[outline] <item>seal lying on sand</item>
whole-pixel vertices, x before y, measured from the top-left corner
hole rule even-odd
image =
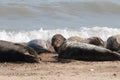
[[[27,43],[27,45],[35,50],[38,54],[42,53],[46,53],[47,52],[48,53],[55,52],[54,49],[51,44],[44,40],[39,39],[35,39],[30,41]]]
[[[120,52],[120,35],[113,35],[115,36],[110,36],[107,40],[107,44],[106,48],[111,50],[114,51]]]
[[[52,45],[54,48],[57,53],[58,51],[58,50],[61,45],[66,39],[60,34],[55,34],[52,38]]]
[[[87,38],[80,41],[82,42],[95,45],[98,46],[105,47],[105,44],[103,40],[99,37],[89,37],[91,38]]]
[[[93,45],[85,43],[73,41],[71,41],[68,40],[64,42],[59,49],[58,53],[59,55],[58,57],[61,59],[73,59],[78,60],[93,61],[102,61],[106,60],[104,61],[115,60],[120,60],[120,54],[116,52],[112,52],[112,51],[102,47],[100,47]]]
[[[37,57],[37,55],[36,51],[35,51],[31,48],[27,46],[21,44],[9,42],[8,41],[4,41],[0,40],[0,62],[18,62],[16,61],[27,62],[31,63],[35,62],[39,62],[40,59]]]
[[[105,47],[105,44],[103,40],[99,37],[95,37],[85,38],[85,39],[78,36],[74,36],[70,37],[66,40],[73,41],[78,41],[86,43],[91,44],[98,46]]]
[[[92,37],[84,39],[79,37],[80,36],[73,36],[71,37],[70,37],[66,40],[70,41],[74,41],[86,43],[91,44],[98,46],[106,47],[105,46],[104,42],[101,38],[97,37]],[[60,34],[55,34],[52,38],[52,45],[57,53],[59,49],[59,47],[62,45],[60,44],[64,44],[63,43],[66,39]]]

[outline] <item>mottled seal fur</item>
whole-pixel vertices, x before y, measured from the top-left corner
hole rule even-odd
[[[46,53],[49,53],[55,52],[54,49],[50,43],[44,40],[39,39],[35,39],[30,41],[27,43],[27,45],[35,50],[38,54],[44,53],[48,52]]]
[[[105,47],[105,44],[103,40],[99,37],[89,37],[91,38],[87,38],[80,41],[82,42],[94,45],[98,46]]]
[[[106,48],[112,50],[112,51],[116,51],[120,52],[120,35],[113,35],[115,36],[111,36],[107,39],[107,43]]]
[[[59,49],[59,48],[61,45],[66,39],[67,38],[63,38],[65,37],[60,34],[55,34],[52,38],[52,45],[57,53]]]
[[[72,36],[70,37],[66,40],[75,41],[80,41],[84,39],[78,36]]]
[[[58,52],[58,55],[59,59],[73,59],[78,60],[93,61],[105,61],[116,60],[120,60],[120,54],[116,52],[112,52],[112,51],[102,47],[100,47],[93,45],[85,43],[73,41],[68,41],[68,40],[64,42],[60,48]]]
[[[27,62],[31,63],[35,62],[39,62],[40,59],[38,57],[36,51],[35,51],[31,48],[27,46],[17,43],[14,43],[6,41],[0,40],[0,62],[17,62],[18,61],[23,62]]]
[[[52,45],[57,53],[59,49],[59,48],[63,43],[64,41],[68,40],[69,41],[73,41],[86,43],[98,46],[105,47],[105,44],[103,40],[99,37],[94,37],[86,38],[82,38],[78,36],[72,36],[67,39],[63,36],[60,34],[55,34],[52,38]]]

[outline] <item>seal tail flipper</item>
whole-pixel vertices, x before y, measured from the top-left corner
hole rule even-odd
[[[35,57],[37,62],[41,60],[41,58],[39,58],[36,51],[30,47],[28,46],[17,43],[14,44],[17,45],[18,45],[24,48],[24,50],[25,48],[27,52],[31,54],[31,56],[34,56],[34,59]]]
[[[116,52],[113,52],[113,55],[117,57],[118,60],[120,60],[120,53]]]

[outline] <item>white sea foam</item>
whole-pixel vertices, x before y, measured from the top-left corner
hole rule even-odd
[[[15,42],[27,42],[33,39],[39,39],[48,40],[50,41],[53,35],[57,34],[61,34],[66,38],[70,37],[71,36],[79,36],[85,38],[86,38],[94,36],[101,37],[105,42],[109,36],[114,35],[120,34],[120,29],[116,28],[99,27],[87,28],[83,27],[85,28],[81,28],[78,30],[79,29],[75,30],[65,29],[60,29],[46,30],[40,29],[40,30],[24,31],[8,31],[4,30],[0,31],[0,40],[5,40]]]

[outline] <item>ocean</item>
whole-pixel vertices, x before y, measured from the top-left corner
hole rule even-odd
[[[71,36],[79,36],[85,38],[86,38],[94,36],[101,37],[105,42],[109,36],[114,35],[120,34],[120,1],[118,0],[0,0],[0,40],[5,40],[15,42],[27,42],[33,39],[37,39],[50,40],[54,34],[61,34],[66,38],[70,37]]]

